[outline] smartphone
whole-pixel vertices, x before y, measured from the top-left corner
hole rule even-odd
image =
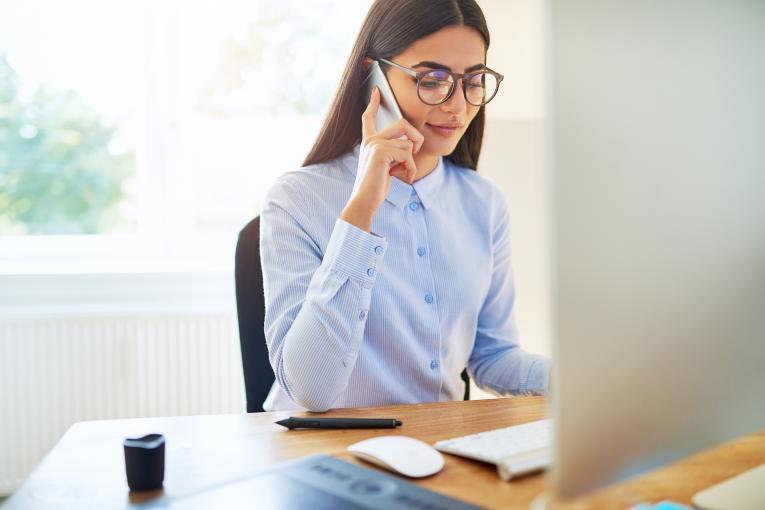
[[[376,128],[378,132],[381,131],[391,124],[403,118],[399,107],[396,101],[392,90],[378,62],[373,60],[367,71],[367,74],[362,83],[362,87],[365,92],[366,104],[370,104],[369,103],[373,89],[376,85],[380,91],[380,103],[376,117]],[[401,138],[407,138],[403,134]]]

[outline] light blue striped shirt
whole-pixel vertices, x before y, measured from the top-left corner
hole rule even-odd
[[[319,411],[334,408],[460,400],[465,390],[459,373],[466,367],[478,386],[499,395],[539,394],[548,391],[550,359],[521,350],[514,318],[515,293],[511,262],[510,228],[507,204],[495,184],[470,169],[460,168],[441,157],[435,170],[412,185],[393,177],[387,198],[374,217],[371,234],[338,218],[354,187],[360,145],[333,161],[287,172],[269,189],[262,207],[260,244],[266,308],[265,333],[276,381],[264,404],[265,410],[304,409]]]

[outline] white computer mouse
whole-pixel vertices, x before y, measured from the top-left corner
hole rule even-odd
[[[369,462],[406,476],[418,478],[428,476],[436,473],[444,467],[444,459],[441,453],[428,444],[420,440],[405,436],[396,435],[394,436],[381,436],[361,441],[351,445],[346,449],[355,456]]]

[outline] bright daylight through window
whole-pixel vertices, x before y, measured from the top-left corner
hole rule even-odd
[[[16,4],[0,18],[0,243],[7,258],[14,245],[32,237],[48,239],[34,248],[55,254],[57,243],[76,243],[78,238],[106,236],[129,241],[158,256],[172,257],[174,249],[196,243],[211,252],[232,251],[230,238],[257,213],[265,191],[278,174],[299,167],[318,131],[369,1],[333,0],[319,3],[300,1],[221,0],[217,2],[54,0],[32,0]]]

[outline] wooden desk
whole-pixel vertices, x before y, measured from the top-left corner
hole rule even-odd
[[[282,412],[253,414],[133,419],[86,422],[74,424],[7,503],[4,509],[126,508],[132,504],[125,478],[122,439],[156,431],[166,436],[165,490],[167,494],[180,494],[251,473],[278,462],[311,454],[324,453],[370,467],[346,453],[346,446],[359,440],[381,434],[404,434],[432,443],[439,440],[543,418],[544,400],[537,397],[396,406],[365,409],[332,410],[326,416],[394,417],[403,420],[404,426],[396,430],[287,431],[273,422],[296,413]],[[627,483],[621,484],[583,500],[578,508],[623,508],[640,501],[657,501],[668,498],[688,504],[696,491],[765,462],[765,430],[687,459]],[[445,454],[447,464],[440,473],[416,483],[436,491],[491,508],[525,508],[546,487],[545,476],[534,476],[508,483],[500,481],[493,466]]]

